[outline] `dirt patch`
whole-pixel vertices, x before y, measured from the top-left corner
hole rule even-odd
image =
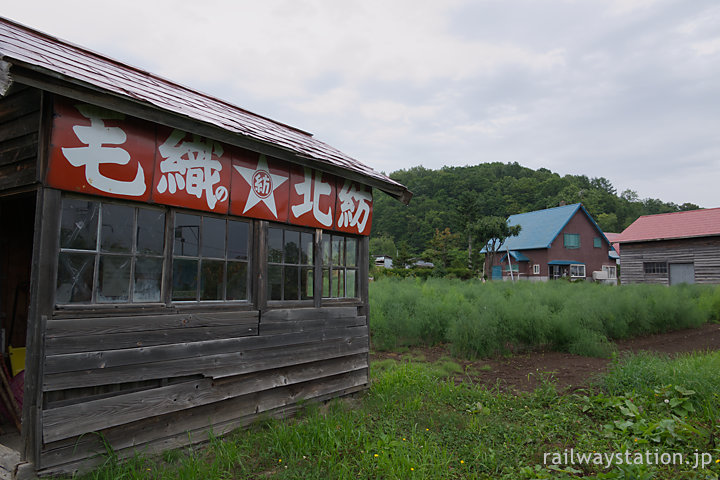
[[[594,358],[556,352],[533,352],[505,357],[480,360],[472,362],[458,359],[452,359],[463,367],[464,374],[456,375],[457,381],[469,381],[483,384],[489,387],[497,387],[504,391],[530,391],[537,387],[543,377],[550,377],[561,391],[570,391],[586,386],[596,377],[606,371],[610,363],[608,359]],[[708,324],[699,328],[677,331],[621,341],[616,343],[619,352],[633,352],[648,351],[675,354],[697,351],[720,350],[720,324]],[[449,350],[445,345],[428,348],[414,348],[405,353],[375,352],[371,354],[371,360],[391,358],[399,360],[408,359],[436,362],[444,357],[451,357]]]

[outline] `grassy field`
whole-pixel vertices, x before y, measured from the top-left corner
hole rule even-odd
[[[612,350],[612,340],[698,326],[708,321],[720,321],[720,290],[717,286],[683,285],[671,287],[652,285],[611,286],[587,283],[552,282],[538,283],[482,282],[439,279],[383,279],[370,284],[372,344],[378,350],[393,350],[400,347],[418,345],[430,346],[440,343],[449,343],[454,354],[469,358],[484,357],[538,347],[590,356],[608,356]]]
[[[608,479],[718,479],[720,447],[715,441],[720,435],[720,352],[684,356],[677,359],[647,355],[626,358],[615,363],[610,373],[592,390],[561,396],[550,382],[528,394],[505,394],[466,382],[457,384],[447,379],[448,365],[386,361],[373,364],[371,389],[358,398],[335,400],[324,406],[308,405],[296,419],[265,421],[202,447],[172,451],[153,458],[138,456],[122,464],[110,454],[102,468],[81,478],[90,479],[234,479],[260,478],[293,479],[491,479],[595,478]],[[565,461],[563,457],[571,452],[602,460],[600,464]],[[637,463],[637,453],[643,456],[642,464],[626,464],[626,454]],[[684,464],[662,465],[664,459],[673,458],[676,464],[682,456]],[[618,455],[623,458],[623,464],[617,464]],[[702,462],[694,469],[697,458]]]

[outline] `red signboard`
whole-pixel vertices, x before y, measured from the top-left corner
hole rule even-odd
[[[369,235],[372,217],[372,193],[369,187],[305,167],[297,166],[250,151],[229,146],[197,135],[147,122],[95,106],[56,99],[47,183],[54,188],[110,197],[129,199],[267,220],[364,235]]]
[[[153,202],[220,213],[228,213],[231,173],[231,162],[230,155],[220,143],[175,129],[158,127],[154,188],[152,194]]]
[[[318,228],[333,229],[335,199],[336,195],[335,188],[336,179],[331,175],[304,167],[292,167],[291,172],[290,205],[290,223],[304,225]]]
[[[244,150],[238,150],[233,157],[232,174],[231,215],[246,216],[274,221],[287,222],[288,216],[289,174],[287,166],[279,162],[266,158],[266,156]]]
[[[47,180],[50,185],[61,189],[93,194],[138,200],[148,202],[150,198],[154,167],[155,135],[154,124],[130,118],[122,114],[87,104],[74,104],[69,101],[56,101]]]
[[[372,216],[372,206],[373,204],[371,188],[348,180],[339,179],[337,186],[337,204],[335,210],[337,217],[335,224],[335,229],[344,232],[366,235],[370,235]]]

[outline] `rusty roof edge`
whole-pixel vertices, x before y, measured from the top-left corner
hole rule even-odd
[[[378,189],[407,205],[410,201],[413,195],[405,186],[367,167],[374,175],[367,174],[300,153],[274,143],[266,142],[256,138],[226,129],[218,125],[207,122],[163,108],[153,103],[113,92],[88,82],[20,60],[5,62],[8,66],[7,78],[13,72],[15,80],[62,95],[117,110],[118,103],[104,101],[99,95],[91,99],[75,88],[70,92],[66,91],[67,87],[81,87],[97,94],[111,97],[129,106],[133,105],[142,109],[149,109],[162,114],[169,120],[173,118],[189,121],[190,125],[186,124],[180,125],[171,121],[164,123],[155,118],[150,118],[138,109],[127,108],[120,112],[156,123],[161,123],[174,128],[179,128],[243,148],[250,148],[254,145],[267,147],[260,152],[303,166],[308,166],[330,174],[338,175],[338,172],[350,179]],[[215,135],[205,129],[192,129],[193,124],[206,126],[214,131]],[[39,79],[31,73],[44,77]]]
[[[4,97],[10,88],[13,82],[13,78],[10,74],[10,70],[11,64],[5,61],[3,56],[0,55],[0,97]]]

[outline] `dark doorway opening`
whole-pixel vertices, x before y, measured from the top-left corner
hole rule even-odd
[[[0,379],[0,386],[3,390],[0,401],[0,444],[19,450],[18,414],[12,412],[10,393],[16,400],[17,407],[22,411],[22,396],[24,380],[25,353],[30,291],[30,281],[33,247],[33,235],[35,215],[35,192],[0,197],[0,351],[4,378]]]

